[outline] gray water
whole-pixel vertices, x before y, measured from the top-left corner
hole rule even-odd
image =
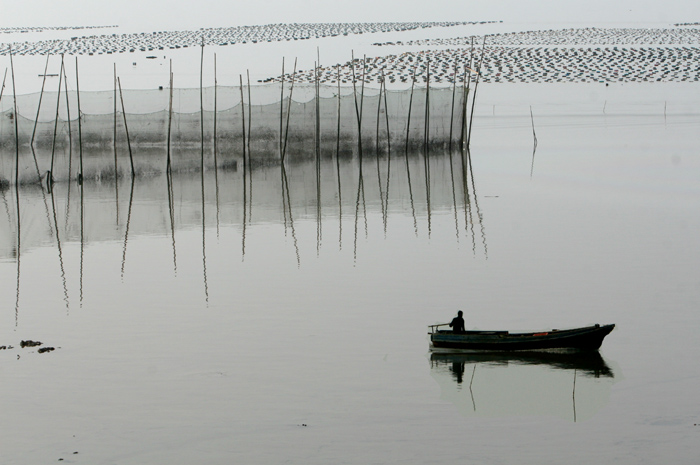
[[[180,464],[199,463],[487,463],[696,463],[700,430],[699,380],[700,212],[698,116],[606,116],[538,118],[538,146],[533,156],[531,119],[519,117],[481,118],[469,159],[449,153],[413,154],[364,158],[361,172],[358,159],[340,160],[340,190],[335,159],[255,170],[174,174],[170,194],[165,174],[114,183],[56,184],[52,195],[39,187],[4,190],[0,214],[0,345],[14,346],[0,351],[0,463]],[[532,330],[610,323],[617,325],[594,358],[508,357],[433,357],[428,350],[427,325],[448,321],[460,309],[464,310],[468,328]],[[19,343],[31,339],[56,350],[45,353]]]

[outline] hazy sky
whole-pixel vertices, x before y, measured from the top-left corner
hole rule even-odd
[[[198,0],[194,1],[176,0],[8,0],[2,2],[1,27],[109,25],[118,25],[146,32],[167,29],[225,26],[233,25],[302,22],[434,21],[459,20],[502,20],[512,22],[559,21],[574,22],[597,21],[616,22],[700,22],[700,2],[693,0],[542,0],[535,1],[513,0],[474,1],[470,0],[336,0],[304,0],[300,1],[280,0]]]

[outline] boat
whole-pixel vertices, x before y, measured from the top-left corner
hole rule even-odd
[[[603,340],[614,328],[614,324],[588,326],[570,329],[555,329],[537,332],[517,333],[506,331],[470,331],[456,332],[439,328],[449,324],[429,325],[430,333],[431,351],[438,352],[463,351],[528,351],[535,350],[558,351],[592,351],[597,350],[601,347]]]

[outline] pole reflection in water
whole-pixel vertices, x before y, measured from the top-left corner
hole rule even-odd
[[[361,222],[367,239],[373,231],[387,237],[387,231],[402,234],[394,225],[406,224],[418,237],[421,229],[429,234],[445,233],[444,224],[452,223],[452,216],[465,216],[458,221],[477,231],[472,225],[478,220],[486,254],[486,239],[483,218],[476,196],[475,177],[466,158],[463,163],[462,183],[457,182],[459,165],[450,167],[450,154],[434,152],[429,161],[434,167],[431,184],[413,186],[409,172],[427,161],[418,154],[397,154],[405,161],[391,166],[391,156],[387,156],[386,174],[380,159],[379,180],[386,175],[385,182],[365,183],[364,164],[358,159],[340,159],[337,153],[326,158],[311,155],[306,161],[287,162],[276,166],[257,166],[247,162],[245,170],[228,170],[200,172],[165,170],[162,174],[123,178],[115,183],[130,183],[116,189],[111,178],[100,181],[90,177],[84,181],[77,196],[73,187],[69,198],[67,181],[59,181],[47,192],[47,186],[31,185],[18,186],[17,207],[27,224],[42,223],[45,216],[47,228],[33,228],[22,240],[22,254],[38,247],[54,246],[58,254],[63,298],[68,308],[70,287],[64,262],[72,263],[71,245],[76,244],[75,264],[81,273],[76,278],[76,289],[83,304],[86,290],[83,286],[84,268],[91,242],[115,242],[120,244],[120,278],[125,280],[127,259],[131,242],[145,236],[161,236],[167,239],[174,276],[179,275],[178,249],[187,250],[195,244],[177,238],[179,232],[199,228],[204,301],[209,302],[210,294],[207,269],[207,232],[221,222],[222,232],[232,226],[241,231],[241,261],[251,253],[248,243],[259,225],[279,225],[285,237],[289,236],[297,267],[301,267],[301,259],[307,243],[307,223],[315,224],[314,248],[317,256],[328,243],[322,240],[323,222],[338,222],[338,250],[342,253],[343,223],[353,214],[354,224],[352,260],[355,265],[362,255]],[[9,190],[3,190],[6,214],[0,218],[0,228],[12,232],[14,250],[2,249],[3,256],[18,259],[19,225],[10,203]],[[430,190],[430,215],[427,204],[413,202],[413,194],[425,196],[424,188]],[[428,215],[451,219],[446,223],[442,220],[428,227]],[[129,196],[118,197],[118,190],[129,189]],[[206,214],[207,208],[217,208],[217,216]],[[472,203],[476,210],[474,222],[470,217]],[[314,180],[313,188],[304,181],[312,176]],[[459,241],[459,231],[447,233]],[[124,221],[115,220],[125,210]],[[225,245],[216,244],[217,255]],[[275,182],[277,169],[280,177]]]
[[[464,416],[476,416],[551,415],[574,421],[590,418],[607,403],[611,387],[615,381],[616,375],[598,351],[569,353],[547,352],[474,353],[431,353],[430,358],[431,374],[441,387],[441,398],[452,402]],[[465,386],[467,379],[469,392],[467,397]]]

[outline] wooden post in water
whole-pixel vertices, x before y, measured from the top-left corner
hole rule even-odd
[[[114,65],[114,74],[113,76],[114,84],[113,103],[114,101],[113,124],[113,137],[114,159],[114,174],[115,182],[116,196],[118,199],[118,173],[117,150],[117,83],[116,66],[116,62]]]
[[[9,50],[13,88],[13,96],[14,106],[13,113],[14,117],[15,139],[16,154],[15,177],[15,186],[18,198],[19,196],[19,148],[18,125],[18,116],[17,109],[15,77],[13,61],[12,49],[10,44]],[[19,199],[18,202],[18,226],[19,224],[19,218],[20,214],[19,207]],[[3,89],[4,87],[4,81],[3,83]],[[59,91],[60,89],[60,83],[59,85]]]
[[[244,95],[243,90],[243,86],[242,75],[239,74],[239,85],[241,100],[241,105],[242,127],[242,142],[243,160],[243,164],[244,174],[246,171],[247,165],[246,142],[246,135],[245,114]]]
[[[408,163],[409,140],[410,126],[411,112],[412,106],[413,94],[415,83],[415,73],[416,71],[414,66],[409,102],[407,121],[406,132],[405,150],[406,162]]]
[[[117,81],[119,89],[121,103],[126,135],[131,167],[132,181],[135,176],[135,169],[134,165],[132,149],[131,148],[127,122],[123,99],[123,94],[119,77],[117,77]]]
[[[59,112],[61,88],[63,73],[63,60],[59,74],[59,79],[57,100],[57,104],[55,118],[55,122],[53,138],[51,160],[49,173],[47,177],[47,185],[51,186],[54,181],[54,175],[53,177],[54,170],[55,150],[57,130],[59,116]]]
[[[473,125],[473,121],[476,95],[478,86],[480,79],[482,66],[484,61],[485,49],[486,37],[484,37],[480,59],[478,67],[476,74],[477,74],[475,84],[472,100],[472,104],[470,117],[469,122],[469,128],[467,136],[467,149],[471,148],[470,147],[471,137],[471,133]]]
[[[203,72],[204,50],[204,37],[202,36],[201,50],[200,71],[200,118],[201,140],[201,168],[202,174],[204,171],[204,120],[203,97]]]
[[[79,146],[79,157],[80,171],[78,175],[78,183],[82,184],[83,179],[84,175],[83,164],[83,157],[82,134],[82,126],[81,121],[82,117],[80,101],[79,78],[78,59],[76,55],[76,91],[77,95],[78,115],[78,124]]]
[[[217,66],[216,53],[214,53],[214,112],[213,135],[213,148],[214,164],[215,170],[217,165],[217,93],[218,89],[217,74]]]
[[[250,76],[248,68],[247,71],[247,80],[248,102],[248,125],[247,144],[248,144],[247,148],[249,159],[251,155],[250,144],[251,138],[252,116],[252,106],[251,91]],[[252,177],[251,180],[252,182]]]
[[[40,110],[44,91],[49,60],[51,54],[47,54],[46,62],[43,76],[42,85],[39,98],[37,113],[35,120],[34,128],[32,133],[32,137],[29,145],[33,145],[35,137],[37,125],[38,123]],[[3,85],[4,87],[4,82]]]
[[[279,142],[279,148],[280,160],[284,160],[283,145],[283,132],[284,98],[284,56],[282,62],[281,84],[280,103],[280,119]]]
[[[64,55],[61,56],[62,62],[63,73],[64,81],[64,86],[67,116],[68,129],[69,147],[69,159],[68,178],[69,182],[72,171],[72,133],[70,111],[69,98],[68,94],[67,79],[67,75],[65,65],[63,64],[64,60]]]
[[[452,151],[453,139],[452,141],[453,133],[454,111],[455,103],[456,89],[457,75],[458,65],[456,62],[453,75],[453,88],[451,104],[450,122],[449,137],[449,149],[450,155]]]
[[[169,85],[170,83],[169,96],[169,116],[168,121],[167,144],[167,151],[166,170],[169,174],[171,171],[171,132],[172,124],[173,102],[173,80],[172,63],[172,59],[170,59],[170,78]]]
[[[284,137],[284,141],[282,153],[282,162],[284,162],[286,155],[288,136],[289,130],[290,116],[292,104],[292,98],[295,80],[296,71],[297,65],[297,60],[295,57],[295,60],[292,77],[288,102],[287,112],[286,119],[286,127]]]

